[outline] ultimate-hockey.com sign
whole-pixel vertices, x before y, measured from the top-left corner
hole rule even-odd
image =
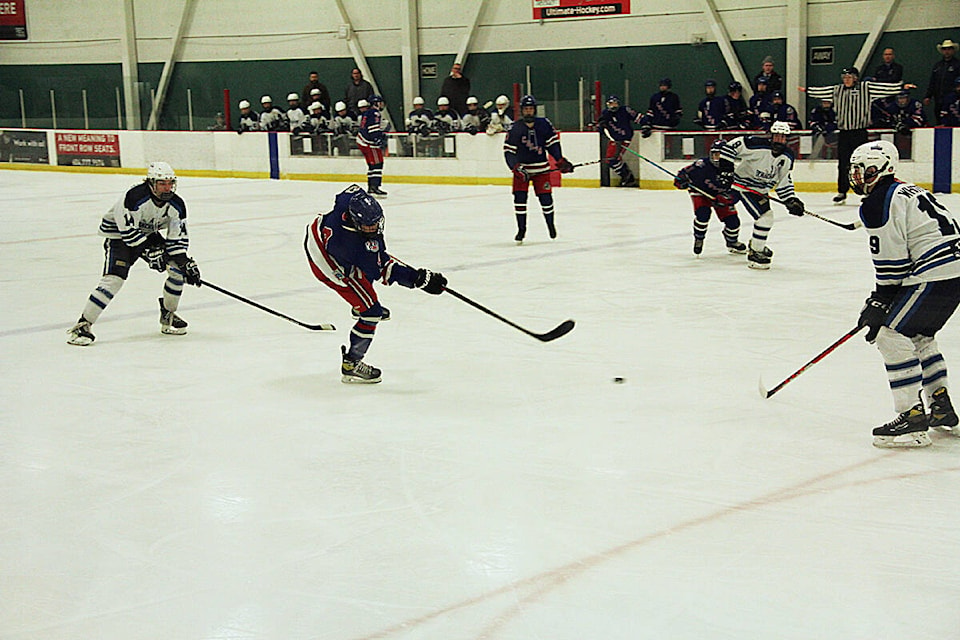
[[[621,0],[613,2],[605,0],[532,0],[533,6],[533,16],[534,20],[561,18],[569,18],[603,16],[626,14],[630,14],[630,0]]]

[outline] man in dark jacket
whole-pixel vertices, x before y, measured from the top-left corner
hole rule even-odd
[[[316,101],[312,99],[312,92],[315,88],[320,91],[319,96],[319,101],[323,106],[323,111],[325,116],[329,114],[332,106],[329,91],[319,80],[319,75],[317,71],[309,71],[309,81],[303,88],[299,95],[304,104],[305,110],[312,101]]]
[[[363,78],[363,74],[357,67],[351,70],[351,81],[347,86],[345,90],[345,102],[349,111],[357,113],[358,109],[357,103],[361,100],[365,100],[375,93],[371,84]]]
[[[941,52],[943,59],[937,62],[933,68],[923,102],[926,106],[933,102],[936,125],[941,123],[941,110],[944,98],[950,94],[953,90],[955,80],[960,74],[960,62],[956,57],[959,44],[947,38],[942,43],[937,45],[937,49]]]
[[[451,108],[461,114],[465,113],[467,110],[466,100],[470,94],[470,82],[468,78],[462,74],[462,66],[459,62],[455,62],[452,66],[450,74],[443,82],[440,95],[445,96],[449,99]]]

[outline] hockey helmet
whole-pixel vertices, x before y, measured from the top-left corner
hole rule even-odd
[[[263,95],[260,100],[261,104],[272,104],[272,98],[268,95]]]
[[[413,104],[416,105],[421,105],[425,104],[425,102],[423,98],[419,96],[418,96],[413,99]]]
[[[841,72],[841,76],[849,75],[859,77],[860,73],[858,67],[853,66],[843,68]]]
[[[476,104],[474,105],[479,104],[478,100],[475,96],[471,96],[466,99],[466,103],[467,105]]]
[[[863,144],[856,148],[851,156],[849,172],[850,185],[854,192],[860,195],[868,195],[883,177],[895,175],[898,166],[899,154],[894,144],[884,140],[879,140]]]
[[[242,111],[242,109],[246,109],[251,107],[251,105],[249,101],[244,99],[245,100],[241,100],[238,104],[238,106]]]
[[[505,105],[509,104],[509,98],[505,95],[501,95],[496,98],[496,101],[495,101],[497,105]]]
[[[717,85],[716,81],[712,79],[709,79],[705,81],[704,85],[705,89],[707,87],[716,87]]]
[[[528,94],[523,96],[520,101],[520,105],[521,109],[528,106],[536,107],[538,103],[534,96]]]
[[[370,96],[369,95],[368,100],[369,104],[375,107],[384,103],[384,99],[379,94],[374,94]]]
[[[728,86],[728,92],[733,93],[731,92],[738,91],[742,91],[743,88],[740,82],[732,81]]]
[[[607,97],[606,104],[606,108],[613,110],[618,109],[620,104],[620,100],[618,96],[612,94]],[[612,106],[615,103],[616,107]]]
[[[666,77],[659,80],[658,86],[665,86],[669,88],[673,87],[672,86],[672,80],[668,77]]]
[[[786,122],[777,120],[773,122],[769,130],[771,137],[771,152],[773,156],[778,156],[782,154],[786,148],[786,136],[792,132],[790,125]]]
[[[154,197],[162,201],[168,201],[172,199],[176,189],[177,180],[175,172],[169,164],[161,161],[151,162],[148,167],[146,180]],[[166,182],[170,183],[170,189],[163,191],[158,191],[157,182]]]
[[[778,99],[782,102],[784,98],[783,92],[781,91],[775,91],[771,93],[771,100],[778,100]]]
[[[765,75],[761,75],[756,78],[756,83],[759,87],[761,85],[765,86],[769,84],[769,77]]]
[[[362,99],[357,102],[357,107],[360,109],[365,109],[370,106],[369,102],[365,99]]]
[[[792,133],[792,129],[789,123],[782,121],[777,121],[773,122],[770,128],[770,133],[773,135],[788,135]]]
[[[726,146],[725,140],[717,140],[710,146],[709,157],[710,162],[722,172],[728,172],[733,171],[734,167],[733,163],[728,159],[722,157],[722,152]]]
[[[319,102],[313,102],[308,106],[308,110],[311,112],[318,112],[322,110],[323,109],[323,105]]]
[[[910,101],[910,91],[906,89],[902,89],[897,95],[896,100],[899,106],[904,107],[908,105]]]
[[[347,109],[347,105],[342,101],[338,101],[334,106],[334,110],[337,112],[344,111]]]
[[[450,103],[448,98],[445,96],[440,96],[437,101],[438,108],[440,106],[449,106]]]
[[[319,88],[315,88],[310,91],[310,95],[313,96],[317,96],[321,95],[321,92]]]
[[[348,205],[348,214],[356,230],[365,237],[372,238],[382,234],[384,227],[384,217],[382,207],[375,199],[362,189],[358,190],[351,198]]]
[[[293,92],[288,94],[286,98],[288,102],[290,101],[299,100],[299,96],[297,93]]]

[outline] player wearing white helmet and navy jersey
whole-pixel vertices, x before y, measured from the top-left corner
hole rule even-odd
[[[560,171],[566,174],[573,171],[573,165],[563,157],[558,133],[547,118],[536,116],[537,101],[532,95],[525,95],[520,102],[521,119],[508,132],[503,148],[506,163],[513,173],[512,189],[514,198],[514,207],[518,229],[515,240],[518,244],[523,242],[526,232],[526,214],[529,187],[531,183],[539,200],[550,238],[557,236],[554,220],[554,211],[548,154],[554,158]]]
[[[186,225],[187,210],[184,201],[175,193],[177,180],[173,169],[165,162],[153,162],[148,167],[146,180],[130,189],[101,219],[99,235],[106,237],[104,243],[105,259],[102,277],[90,296],[77,323],[68,332],[68,344],[86,347],[95,340],[91,326],[121,289],[132,265],[141,257],[154,269],[166,273],[162,296],[159,300],[161,333],[178,335],[186,333],[187,323],[176,314],[184,283],[201,286],[201,279],[197,263],[187,255],[189,244]]]
[[[947,392],[947,368],[934,337],[960,305],[960,226],[955,216],[924,188],[895,179],[899,157],[894,144],[882,140],[861,145],[851,154],[849,176],[850,184],[855,193],[865,196],[860,207],[860,217],[867,232],[876,276],[876,286],[860,313],[857,328],[868,327],[866,341],[876,344],[883,358],[898,417],[874,430],[874,445],[881,447],[919,447],[931,444],[928,427],[956,427],[959,421]],[[924,411],[924,393],[930,413]]]
[[[769,269],[773,253],[766,244],[774,219],[767,193],[773,188],[792,215],[802,216],[804,211],[804,204],[795,194],[791,173],[794,162],[793,152],[786,146],[786,140],[791,131],[790,124],[778,120],[771,125],[769,137],[747,135],[727,141],[719,148],[721,156],[734,164],[734,188],[740,192],[741,201],[754,221],[752,236],[748,246],[747,257],[748,266],[755,269]]]

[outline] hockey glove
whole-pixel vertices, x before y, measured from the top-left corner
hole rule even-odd
[[[679,189],[687,189],[691,186],[691,182],[689,178],[686,174],[682,173],[675,176],[674,186]]]
[[[882,326],[890,310],[890,303],[871,295],[865,302],[865,304],[860,313],[857,328],[870,327],[864,339],[869,343],[874,343]]]
[[[649,127],[645,127],[641,128],[641,134],[642,138],[649,138],[652,134],[652,129]]]
[[[141,254],[141,256],[148,264],[151,269],[160,272],[166,271],[167,257],[162,247],[147,247]]]
[[[513,169],[515,176],[522,180],[527,181],[531,180],[531,176],[525,167],[521,165],[517,165]]]
[[[557,166],[561,173],[572,173],[574,170],[574,166],[570,161],[563,157],[562,156],[558,162],[557,161]]]
[[[202,283],[199,268],[195,260],[185,255],[181,255],[175,260],[179,268],[182,272],[186,283],[195,286],[200,287]]]
[[[421,288],[427,293],[435,295],[442,294],[448,281],[441,273],[431,271],[424,269],[419,269],[414,284],[415,288]]]
[[[717,204],[728,207],[732,207],[740,200],[740,196],[739,192],[731,190],[729,191],[719,193],[716,197]]]
[[[800,216],[804,215],[805,205],[800,199],[794,196],[786,200],[784,203],[788,211],[791,215]]]

